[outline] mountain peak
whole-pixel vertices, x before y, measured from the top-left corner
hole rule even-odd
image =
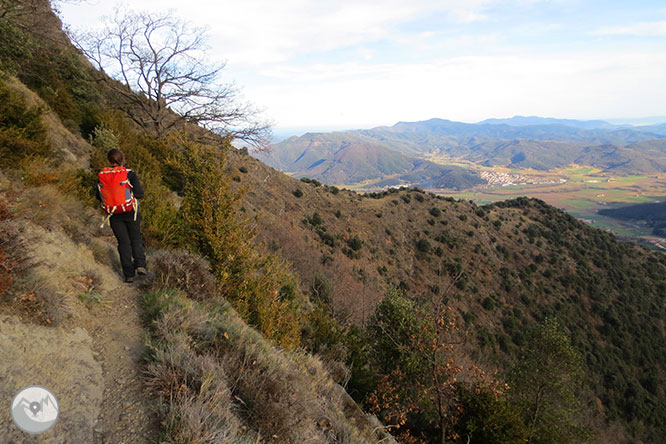
[[[523,116],[517,115],[510,118],[495,118],[487,119],[477,123],[479,125],[494,125],[505,124],[511,126],[525,126],[548,125],[561,125],[585,129],[611,129],[618,128],[618,126],[602,120],[586,120],[564,119],[546,117],[532,116]]]

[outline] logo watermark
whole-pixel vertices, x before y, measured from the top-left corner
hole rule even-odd
[[[57,421],[59,413],[59,406],[55,395],[46,388],[39,386],[29,386],[19,391],[12,401],[12,418],[15,424],[23,431],[32,434],[39,434],[45,432],[55,425]]]

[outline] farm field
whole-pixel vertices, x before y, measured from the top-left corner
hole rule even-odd
[[[634,176],[611,176],[591,167],[572,167],[548,172],[529,170],[515,170],[504,168],[479,168],[479,172],[485,172],[497,179],[494,183],[463,191],[449,190],[428,190],[439,194],[472,200],[481,204],[523,196],[538,198],[571,214],[575,217],[599,228],[611,230],[619,236],[633,238],[640,238],[654,245],[660,240],[654,237],[651,229],[638,223],[629,223],[597,214],[598,209],[613,208],[639,203],[658,202],[666,200],[666,175]]]

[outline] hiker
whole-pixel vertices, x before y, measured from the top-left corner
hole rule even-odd
[[[118,242],[118,251],[125,281],[129,283],[133,282],[135,274],[146,275],[146,261],[144,247],[140,229],[140,215],[137,199],[142,199],[144,194],[135,172],[123,166],[124,162],[124,153],[120,150],[115,148],[108,151],[107,158],[111,166],[101,170],[98,177],[98,184],[97,197],[101,202],[107,216],[102,226],[108,221]]]

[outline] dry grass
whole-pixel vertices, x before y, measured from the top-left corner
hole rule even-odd
[[[30,106],[42,106],[45,110],[42,119],[46,127],[49,138],[49,143],[56,152],[60,153],[67,163],[85,167],[91,152],[91,146],[81,138],[74,136],[62,123],[60,119],[46,104],[38,95],[23,84],[18,80],[12,77],[7,77],[5,80],[9,89],[16,93],[20,94]]]
[[[89,248],[95,260],[95,261],[112,269],[118,274],[122,273],[122,269],[117,251],[117,248],[101,238],[92,238],[89,244]]]
[[[215,279],[211,272],[209,263],[199,256],[184,250],[160,250],[150,256],[151,266],[155,273],[155,279],[153,283],[153,289],[168,288],[174,288],[184,291],[189,297],[199,300],[205,300],[215,296],[217,291]]]
[[[23,189],[17,186],[8,193],[11,197],[6,213],[10,214],[10,219],[0,221],[0,246],[14,265],[11,289],[3,298],[1,311],[21,316],[27,322],[45,325],[67,325],[70,319],[87,315],[81,301],[93,300],[98,302],[102,300],[101,293],[119,284],[117,277],[96,263],[91,250],[85,245],[99,229],[88,210],[74,199],[64,194],[51,184],[42,187]]]
[[[53,185],[45,185],[38,187],[26,189],[21,195],[16,204],[17,217],[26,219],[50,231],[62,229],[76,242],[86,244],[90,242],[93,236],[97,236],[101,234],[99,227],[102,218],[92,209],[86,207],[74,197],[64,194]]]
[[[148,367],[149,385],[161,398],[164,406],[163,419],[167,425],[164,442],[245,442],[249,439],[278,443],[312,442],[317,443],[346,443],[375,442],[382,438],[374,436],[369,424],[363,430],[345,415],[348,406],[342,390],[332,379],[320,360],[303,352],[290,352],[271,345],[256,331],[248,327],[230,306],[217,304],[205,306],[186,297],[182,292],[162,291],[146,295],[146,311],[152,321],[154,358]]]
[[[232,410],[231,394],[226,384],[224,369],[210,356],[198,354],[191,348],[189,338],[185,333],[168,333],[167,346],[156,351],[153,363],[148,366],[147,372],[150,381],[149,386],[152,390],[161,395],[165,429],[165,443],[181,444],[202,442],[236,443],[243,442],[243,435],[238,419]]]

